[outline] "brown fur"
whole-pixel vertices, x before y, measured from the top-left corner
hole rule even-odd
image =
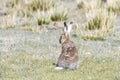
[[[69,36],[64,33],[65,34],[62,34],[59,40],[62,46],[62,51],[58,59],[58,63],[57,66],[69,69],[76,69],[78,65],[77,62],[78,64],[78,59],[79,59],[78,55],[78,51],[74,43],[74,42],[69,39]],[[77,66],[72,68],[69,68],[70,65],[76,63]]]

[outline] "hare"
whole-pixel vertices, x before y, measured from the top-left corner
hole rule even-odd
[[[70,32],[72,28],[72,22],[68,24],[65,22],[64,21],[64,26],[63,33],[60,37],[59,41],[62,46],[62,50],[60,55],[58,59],[57,65],[55,66],[58,66],[54,69],[58,70],[65,69],[73,70],[77,69],[79,64],[78,63],[79,58],[78,55],[78,51],[73,41],[70,40]]]

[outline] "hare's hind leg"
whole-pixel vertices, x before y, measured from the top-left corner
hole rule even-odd
[[[77,69],[79,65],[77,61],[76,63],[72,63],[66,68],[72,70],[73,70]]]

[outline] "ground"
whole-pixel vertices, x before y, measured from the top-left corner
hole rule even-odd
[[[78,69],[76,70],[64,70],[58,71],[54,70],[55,66],[53,63],[56,63],[59,56],[61,52],[61,46],[59,43],[59,36],[61,35],[62,31],[61,27],[63,27],[63,22],[58,22],[58,28],[54,27],[49,27],[49,29],[41,32],[36,32],[23,30],[16,28],[4,29],[0,29],[0,80],[120,80],[120,17],[118,16],[114,25],[114,29],[113,33],[104,38],[106,39],[101,41],[97,40],[98,41],[90,40],[83,40],[81,37],[81,32],[77,32],[77,36],[71,36],[71,38],[77,46],[79,54],[79,60],[80,64]],[[77,23],[80,22],[80,23],[84,23],[85,21],[83,11],[81,10],[76,9],[76,8],[72,2],[70,2],[66,5],[70,8],[70,4],[74,6],[70,9],[69,19]],[[78,15],[78,12],[80,12],[80,15]],[[74,10],[74,13],[70,13],[73,12]],[[81,16],[81,17],[78,16],[82,15]]]

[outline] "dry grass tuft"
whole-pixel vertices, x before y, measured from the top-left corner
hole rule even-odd
[[[15,17],[17,16],[14,15],[10,16],[12,15],[7,15],[9,16],[4,16],[6,17],[2,18],[2,23],[0,27],[0,28],[4,29],[15,28],[16,24]]]
[[[109,11],[111,11],[115,12],[120,13],[120,0],[107,0],[107,7]]]
[[[53,7],[54,7],[55,3],[55,1],[53,0],[33,0],[32,2],[28,4],[28,9],[33,10],[34,11],[39,9],[40,10],[44,11],[48,10]]]
[[[78,0],[77,3],[77,7],[80,9],[84,7],[84,1],[82,0]]]
[[[101,0],[82,0],[78,2],[78,6],[80,2],[81,5],[83,5],[83,8],[87,11],[91,10],[95,9],[93,10],[100,8],[102,3],[101,4]]]
[[[99,9],[98,11],[94,10],[96,11],[93,10],[92,12],[86,13],[87,21],[88,19],[87,29],[92,30],[99,29],[106,32],[109,32],[113,26],[116,18],[116,15],[112,12],[110,12],[105,9],[101,9],[103,8]]]
[[[85,30],[87,30],[83,36],[81,37],[86,40],[86,39],[90,40],[88,39],[93,40],[104,40],[104,36],[108,35],[109,32],[112,31],[112,28],[115,22],[116,18],[116,14],[112,11],[108,11],[106,7],[105,6],[104,7],[102,3],[103,1],[101,0],[82,0],[80,1],[84,3],[83,8],[85,11],[86,18],[87,20],[87,25],[86,23],[85,27],[86,25]]]
[[[36,20],[37,18],[37,24],[40,25],[48,25],[49,24],[51,20],[50,19],[50,13],[51,15],[50,11],[42,11],[42,12],[38,10],[37,13]]]
[[[54,9],[52,14],[51,15],[51,20],[54,21],[63,21],[68,19],[67,14],[68,14],[68,10],[63,8],[62,6],[62,8],[60,7],[58,8],[56,8]]]
[[[15,12],[16,14],[15,21],[18,17],[28,19],[30,18],[34,20],[37,20],[33,22],[37,22],[34,24],[43,25],[47,25],[52,21],[60,21],[67,20],[67,10],[62,7],[58,6],[60,5],[56,5],[55,6],[56,2],[55,0],[9,0],[11,1],[7,2],[7,7],[8,5],[7,9],[8,11],[12,16]],[[30,21],[27,22],[30,23]],[[32,26],[31,24],[30,26]]]
[[[46,25],[50,23],[50,18],[49,20],[46,16],[42,15],[44,16],[39,17],[37,21],[38,23],[38,25],[44,25],[45,24]]]
[[[21,0],[9,0],[7,4],[7,6],[12,8],[17,6],[17,5],[21,3]]]

